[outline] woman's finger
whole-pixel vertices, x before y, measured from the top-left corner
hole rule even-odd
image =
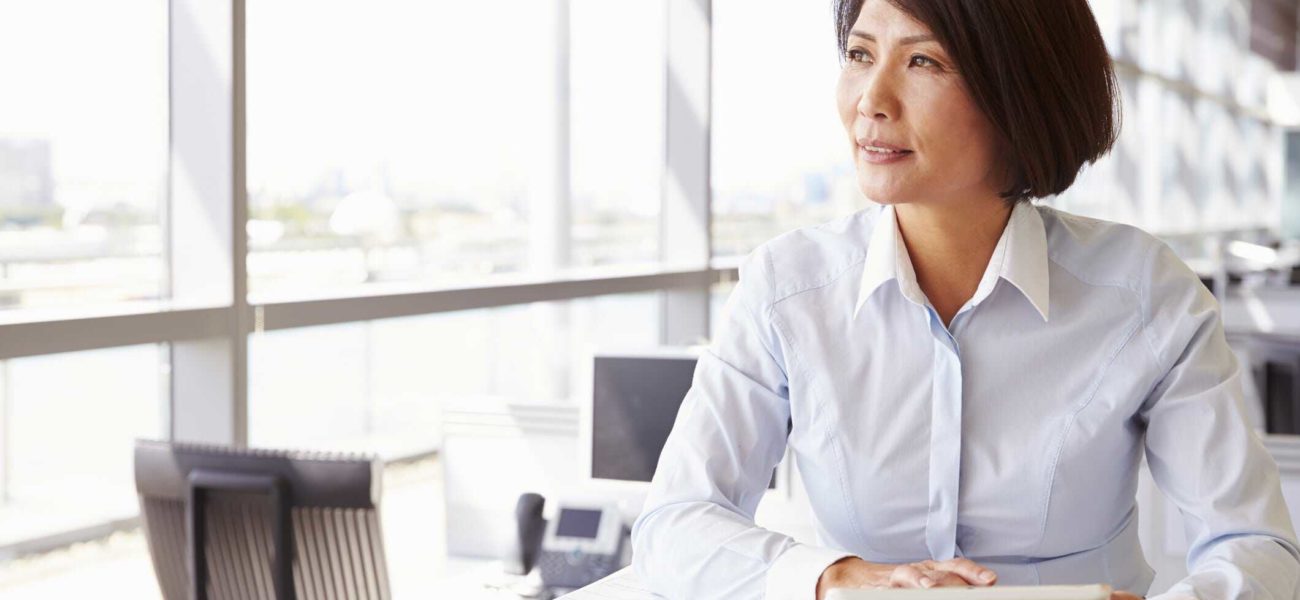
[[[971,585],[966,579],[951,571],[941,570],[927,570],[923,569],[923,574],[931,580],[935,582],[935,587],[965,587]]]
[[[932,587],[938,583],[926,575],[921,569],[914,565],[909,564],[907,565],[901,565],[893,569],[890,575],[890,586],[898,588],[927,588]]]
[[[956,558],[938,562],[934,568],[955,573],[961,577],[971,585],[984,586],[991,585],[996,582],[997,576],[994,571],[965,558]]]

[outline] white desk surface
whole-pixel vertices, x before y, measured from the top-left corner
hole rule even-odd
[[[504,575],[502,561],[473,559],[449,559],[448,569],[457,574],[439,582],[434,591],[436,598],[457,598],[461,600],[520,600],[522,591],[514,587],[522,582],[521,577]],[[597,582],[559,597],[563,600],[654,600],[658,598],[643,587],[631,567],[627,567]],[[533,584],[541,584],[535,570],[528,578]],[[524,589],[532,587],[525,584]]]
[[[593,584],[560,597],[558,600],[652,600],[656,597],[642,584],[633,571],[631,567],[627,567]]]
[[[399,598],[455,598],[461,600],[520,600],[521,596],[511,589],[513,585],[520,583],[521,577],[505,575],[502,562],[498,560],[491,560],[460,558],[448,558],[446,571],[449,575],[434,582],[431,586],[432,590],[421,590],[421,595],[417,596],[409,594],[395,596]],[[425,595],[426,591],[433,591],[432,596]]]

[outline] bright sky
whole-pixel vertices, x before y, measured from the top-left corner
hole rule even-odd
[[[90,0],[0,0],[0,81],[5,92],[0,93],[0,138],[50,139],[52,146],[56,182],[141,183],[158,191],[166,159],[167,118],[165,2],[136,0],[105,2]],[[68,204],[93,203],[94,198],[63,196]],[[157,201],[156,196],[142,199],[145,207]]]

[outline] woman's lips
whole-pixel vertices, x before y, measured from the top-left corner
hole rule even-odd
[[[879,147],[878,146],[858,145],[858,155],[865,161],[872,164],[882,165],[893,164],[904,161],[911,157],[914,153],[913,151]]]

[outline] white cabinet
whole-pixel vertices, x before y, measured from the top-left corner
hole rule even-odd
[[[448,556],[460,557],[499,558],[516,538],[515,507],[521,492],[537,492],[550,499],[580,483],[584,475],[578,461],[579,412],[577,406],[554,403],[509,402],[491,397],[449,405],[444,412],[444,442],[442,454],[446,508],[446,538]]]

